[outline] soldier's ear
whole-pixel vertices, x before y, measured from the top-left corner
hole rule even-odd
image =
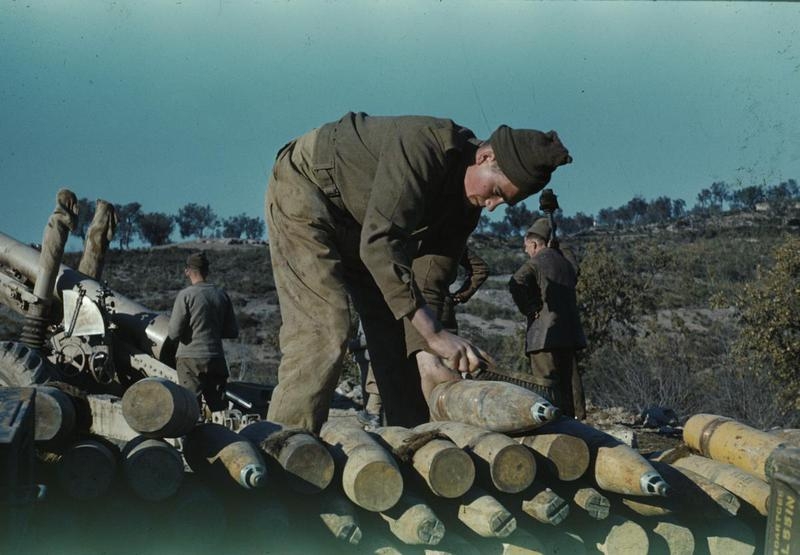
[[[493,149],[490,144],[484,144],[479,147],[475,154],[475,158],[476,164],[480,164],[486,161],[491,162],[495,160],[495,155]]]

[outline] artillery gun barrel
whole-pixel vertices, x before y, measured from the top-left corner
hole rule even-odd
[[[112,321],[134,338],[137,347],[157,359],[161,360],[161,351],[166,341],[169,318],[164,314],[152,310],[114,291],[114,312],[111,316]],[[17,272],[32,283],[36,283],[39,270],[40,252],[0,232],[0,265],[4,265]],[[51,293],[60,299],[62,291],[71,289],[79,284],[85,289],[87,298],[95,298],[104,287],[98,282],[64,264],[60,264],[54,287]]]

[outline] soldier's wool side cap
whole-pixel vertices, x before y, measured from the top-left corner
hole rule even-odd
[[[547,240],[549,236],[551,229],[550,223],[548,218],[540,218],[535,220],[532,225],[528,228],[526,232],[526,236],[534,235],[543,240]]]
[[[511,182],[523,192],[530,195],[539,191],[549,182],[552,172],[558,167],[572,162],[572,158],[555,131],[543,132],[532,129],[514,129],[502,124],[489,138],[497,162],[501,170]]]
[[[209,266],[209,261],[205,253],[201,251],[202,252],[196,252],[189,255],[186,263],[187,267],[199,270],[208,270]]]

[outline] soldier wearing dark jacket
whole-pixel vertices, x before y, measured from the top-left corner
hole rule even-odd
[[[512,277],[509,283],[509,289],[517,307],[527,318],[526,351],[530,360],[533,384],[538,391],[569,416],[585,417],[579,374],[577,370],[576,351],[586,347],[586,341],[580,321],[576,299],[577,269],[574,262],[567,259],[559,249],[547,246],[547,240],[550,234],[550,224],[546,218],[539,218],[527,231],[525,239],[525,250],[529,258]]]
[[[176,367],[180,384],[204,399],[210,411],[223,410],[227,405],[224,394],[229,373],[224,354],[222,339],[238,337],[238,326],[230,299],[224,290],[206,281],[209,271],[209,261],[204,253],[198,252],[188,257],[184,273],[192,284],[179,292],[174,303],[168,327],[168,338],[177,344]]]
[[[444,330],[422,292],[434,291],[437,302],[444,297],[470,233],[478,221],[482,207],[491,210],[505,202],[513,204],[542,189],[555,168],[572,160],[554,132],[546,133],[500,127],[485,144],[475,138],[472,132],[446,119],[416,116],[372,117],[362,113],[349,113],[336,122],[326,124],[287,144],[279,151],[267,189],[266,210],[273,272],[282,316],[280,339],[282,358],[268,416],[270,420],[318,431],[326,418],[348,342],[350,323],[348,294],[361,318],[388,424],[411,426],[427,420],[427,409],[421,387],[459,377],[458,371],[474,371],[486,355],[466,340]],[[424,255],[437,263],[417,265]],[[419,361],[429,355],[418,371],[411,354]]]

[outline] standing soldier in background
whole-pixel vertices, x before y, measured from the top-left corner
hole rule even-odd
[[[226,409],[225,389],[229,373],[224,355],[222,338],[237,338],[238,328],[231,301],[224,290],[206,281],[209,271],[209,262],[204,252],[196,252],[188,257],[184,273],[192,284],[179,292],[175,300],[168,327],[168,338],[177,343],[176,368],[180,384],[196,394],[200,403],[201,394],[210,412]]]
[[[279,151],[267,189],[266,208],[272,266],[282,319],[280,342],[282,357],[268,415],[269,420],[317,431],[327,419],[331,399],[338,381],[350,331],[349,294],[362,322],[388,425],[414,426],[429,419],[423,390],[443,381],[460,379],[458,372],[474,372],[488,356],[466,340],[445,330],[429,305],[422,293],[431,289],[439,300],[446,294],[467,241],[484,208],[491,210],[504,203],[514,204],[543,189],[555,168],[572,160],[556,133],[500,126],[485,143],[477,139],[471,131],[447,119],[419,116],[372,117],[362,113],[348,113],[338,121],[326,124],[292,141]],[[438,256],[445,273],[418,272],[416,262],[423,253]],[[423,352],[439,363],[417,365]]]
[[[515,303],[521,313],[527,317],[526,352],[529,356],[534,389],[561,409],[563,414],[581,419],[585,418],[585,410],[581,380],[577,366],[576,351],[586,347],[586,341],[580,321],[576,299],[577,265],[574,261],[568,260],[557,246],[555,240],[550,241],[551,225],[547,218],[539,218],[528,228],[524,241],[524,249],[529,258],[509,280],[509,289]]]

